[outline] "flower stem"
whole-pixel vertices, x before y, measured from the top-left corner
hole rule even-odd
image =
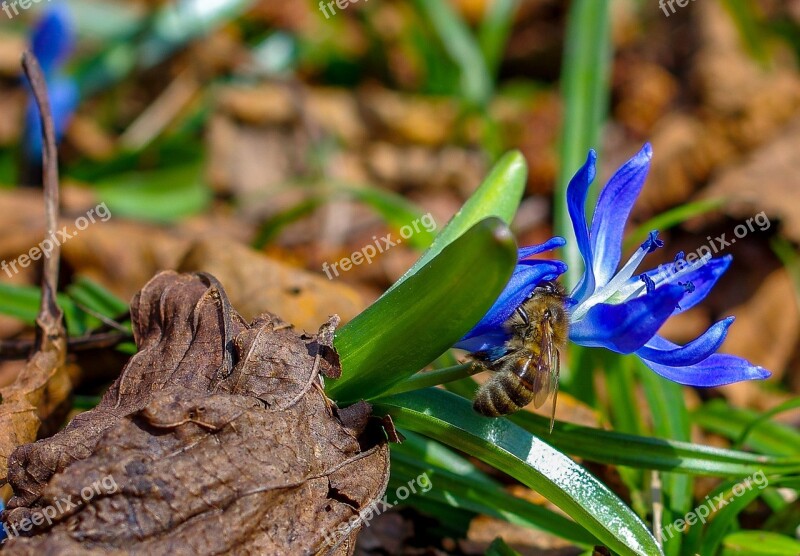
[[[384,395],[390,395],[408,392],[459,380],[477,373],[482,370],[480,366],[468,363],[431,371],[418,373],[393,388]]]
[[[569,180],[585,159],[589,149],[593,147],[599,151],[600,131],[608,109],[609,87],[612,53],[609,6],[608,0],[575,0],[571,6],[567,23],[562,80],[565,113],[560,144],[560,170],[554,202],[555,233],[568,239],[562,260],[570,267],[566,277],[568,291],[575,287],[581,275],[582,262],[570,221],[566,200],[566,191]],[[593,207],[597,194],[596,187],[589,192],[588,204]]]

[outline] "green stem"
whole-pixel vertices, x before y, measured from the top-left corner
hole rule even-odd
[[[467,363],[432,371],[418,373],[391,389],[386,395],[393,395],[435,386],[459,380],[477,373],[482,370],[479,366],[471,363]]]
[[[598,149],[602,123],[607,113],[612,50],[610,34],[609,0],[575,0],[572,4],[568,17],[563,66],[562,83],[564,98],[565,114],[560,146],[560,171],[554,201],[555,232],[568,240],[562,258],[570,268],[566,278],[568,289],[572,289],[578,282],[582,263],[569,217],[566,200],[566,189],[571,177],[585,161],[589,148]],[[589,205],[593,206],[596,193],[593,189],[589,196]]]

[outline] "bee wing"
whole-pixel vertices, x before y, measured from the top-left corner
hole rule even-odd
[[[548,398],[558,390],[558,377],[560,370],[560,359],[558,351],[553,344],[552,331],[549,326],[542,326],[542,333],[539,355],[536,362],[537,367],[534,374],[533,386],[534,400],[534,407],[538,408],[543,405]]]

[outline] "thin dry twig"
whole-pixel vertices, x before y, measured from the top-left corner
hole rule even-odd
[[[132,339],[132,333],[126,330],[124,331],[118,331],[98,332],[85,336],[69,338],[67,342],[68,350],[72,352],[89,350],[110,348],[115,346],[122,342]],[[21,359],[27,357],[31,352],[37,340],[31,339],[13,339],[0,341],[0,361],[7,360]]]
[[[66,332],[63,325],[63,314],[56,302],[60,249],[56,246],[45,256],[40,310],[36,320],[36,337],[32,354],[25,367],[19,374],[14,383],[0,390],[2,401],[0,405],[0,484],[5,483],[10,463],[8,458],[17,447],[34,441],[43,422],[52,418],[57,419],[72,389],[72,383],[67,371],[66,360]],[[41,115],[43,142],[43,173],[47,236],[51,237],[56,232],[59,195],[56,142],[54,126],[43,73],[33,54],[27,52],[23,55],[22,67],[29,81]]]
[[[41,117],[43,141],[43,177],[46,223],[46,237],[52,237],[56,234],[58,217],[59,197],[58,160],[55,129],[44,76],[40,66],[34,55],[29,52],[24,52],[22,59],[23,70],[30,83]],[[49,335],[58,330],[63,334],[62,320],[63,314],[56,301],[56,292],[58,279],[60,256],[60,245],[56,243],[49,255],[45,257],[42,281],[42,295],[40,311],[37,320],[37,341],[39,350],[43,348],[44,336]]]

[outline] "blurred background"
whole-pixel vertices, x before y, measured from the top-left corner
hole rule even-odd
[[[3,2],[0,14],[0,259],[10,262],[42,240],[44,221],[38,144],[18,61],[23,50],[32,47],[43,60],[61,129],[62,224],[71,226],[91,208],[105,202],[112,217],[88,226],[63,245],[61,287],[68,299],[76,285],[91,283],[126,303],[158,269],[208,270],[221,279],[235,306],[248,318],[268,309],[303,328],[314,331],[332,312],[351,319],[408,269],[435,232],[423,229],[368,263],[327,276],[322,264],[331,264],[428,213],[440,229],[476,188],[498,157],[512,148],[522,151],[529,168],[526,196],[513,225],[520,245],[542,242],[553,234],[554,196],[560,177],[578,169],[563,167],[559,149],[566,112],[562,83],[568,3],[555,0],[356,0],[334,2],[214,0],[116,2],[52,0],[24,9]],[[598,100],[607,117],[598,143],[601,183],[648,140],[655,149],[652,170],[633,215],[631,246],[641,240],[640,232],[659,227],[668,247],[651,255],[653,265],[671,260],[678,251],[693,252],[760,214],[754,229],[723,250],[735,261],[705,304],[670,320],[665,335],[683,344],[724,315],[738,317],[722,350],[738,354],[774,372],[768,384],[743,383],[700,394],[689,392],[690,400],[721,397],[734,407],[765,410],[800,393],[799,311],[800,175],[800,0],[706,0],[681,6],[642,0],[611,1],[610,98]],[[39,282],[41,267],[36,263],[16,273],[0,272],[0,338],[16,341],[28,337],[39,302],[29,287]],[[123,355],[96,351],[76,355],[77,372],[85,377],[113,377]],[[73,296],[77,309],[68,319],[74,336],[99,328]],[[0,364],[0,385],[12,381],[22,362]],[[786,412],[777,419],[797,425],[798,413]]]

